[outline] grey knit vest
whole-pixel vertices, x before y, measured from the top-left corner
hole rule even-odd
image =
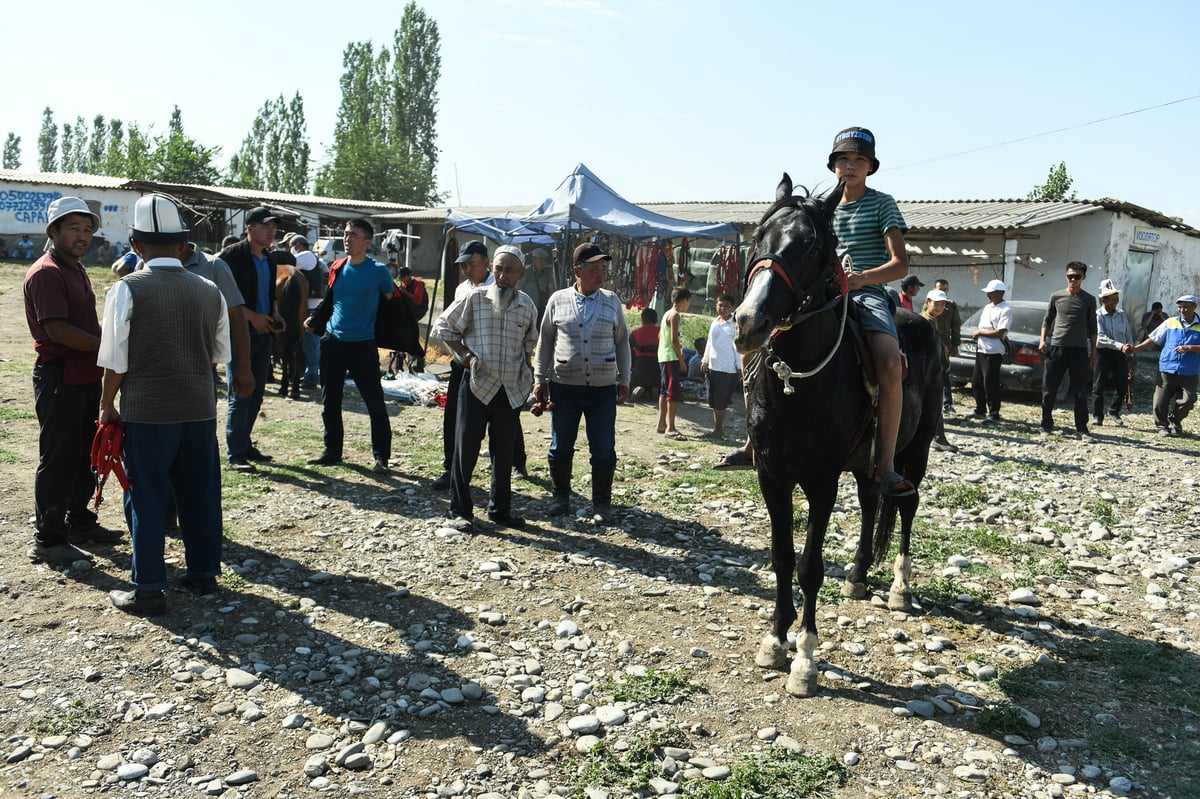
[[[221,311],[221,295],[214,284],[179,267],[155,267],[136,271],[124,278],[132,295],[129,341],[129,366],[121,387],[120,414],[125,421],[147,423],[176,423],[215,419],[216,413],[212,371],[215,333]]]

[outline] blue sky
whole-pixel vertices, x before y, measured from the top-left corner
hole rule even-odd
[[[829,186],[825,160],[834,133],[845,126],[864,125],[876,132],[882,168],[871,184],[903,200],[1020,198],[1064,160],[1081,199],[1112,197],[1165,212],[1200,228],[1200,160],[1194,140],[1200,128],[1200,98],[1164,105],[1200,94],[1200,2],[1095,2],[755,2],[645,0],[427,0],[422,7],[439,23],[443,73],[439,87],[439,186],[451,204],[533,206],[549,195],[577,162],[585,163],[619,192],[634,201],[769,200],[784,169],[801,185]],[[34,169],[42,108],[50,106],[58,123],[101,114],[165,128],[173,104],[181,106],[186,131],[205,145],[222,147],[224,166],[266,99],[299,91],[304,97],[314,155],[321,159],[333,136],[343,46],[351,41],[389,42],[404,8],[398,0],[364,0],[332,13],[327,2],[254,7],[218,0],[200,6],[131,1],[114,11],[94,3],[59,3],[51,19],[34,3],[6,8],[5,62],[10,71],[0,105],[0,137],[12,130],[22,137],[25,169]],[[1046,135],[1038,135],[1153,106],[1163,107]]]

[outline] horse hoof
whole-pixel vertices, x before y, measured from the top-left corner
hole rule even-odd
[[[755,664],[760,667],[783,671],[787,668],[788,656],[786,645],[781,646],[774,636],[768,636],[761,644],[755,658]]]
[[[790,676],[786,683],[786,689],[789,694],[799,697],[811,697],[817,694],[818,690],[818,681],[817,676],[815,673],[810,676],[804,677],[799,677],[794,674]]]
[[[857,599],[861,600],[866,598],[868,594],[868,587],[866,583],[857,583],[846,581],[841,588],[841,595],[846,598]]]
[[[903,612],[911,614],[913,610],[911,593],[905,593],[903,594],[889,594],[888,603],[887,602],[889,611]]]

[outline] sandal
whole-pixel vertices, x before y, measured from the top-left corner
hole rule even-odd
[[[884,473],[879,483],[879,488],[880,494],[893,498],[912,495],[916,493],[915,487],[905,478],[892,470]]]
[[[733,471],[734,470],[749,470],[754,468],[753,459],[740,449],[728,453],[719,457],[713,468],[717,470]]]
[[[665,432],[664,434],[667,439],[678,441],[684,441],[688,440],[685,435],[677,431],[671,432]]]

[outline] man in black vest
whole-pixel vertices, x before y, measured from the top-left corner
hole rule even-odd
[[[277,311],[274,298],[274,270],[266,256],[275,239],[277,218],[265,207],[256,207],[246,214],[246,237],[221,251],[219,257],[227,263],[232,272],[245,301],[245,315],[250,327],[250,366],[255,385],[253,392],[245,396],[229,395],[226,428],[227,457],[230,468],[244,472],[256,472],[252,461],[269,461],[271,457],[260,452],[253,444],[251,438],[254,425],[262,404],[266,383],[270,373],[272,334],[283,329],[284,321]],[[232,361],[227,366],[227,376],[237,373]]]

